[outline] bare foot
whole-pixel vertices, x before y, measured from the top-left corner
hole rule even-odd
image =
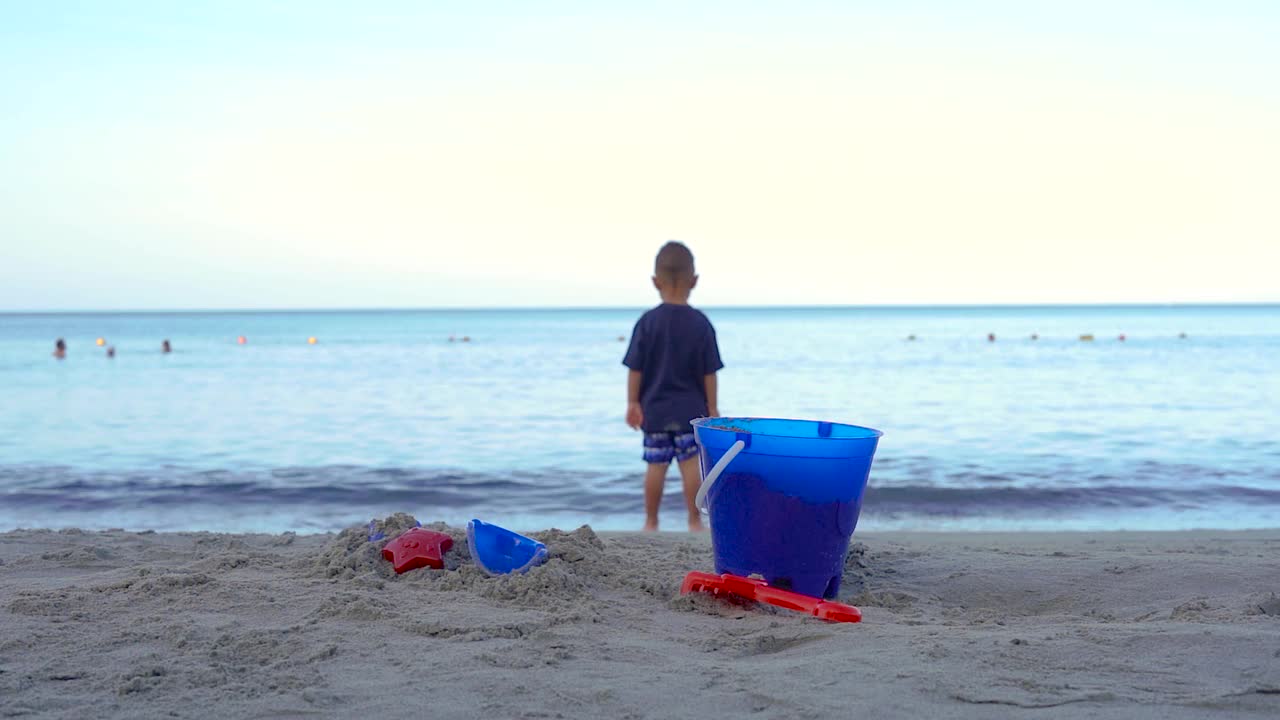
[[[700,517],[688,520],[688,528],[689,532],[697,533],[706,531],[706,528],[703,524]]]
[[[657,520],[647,520],[643,527],[643,532],[657,532],[659,528]]]

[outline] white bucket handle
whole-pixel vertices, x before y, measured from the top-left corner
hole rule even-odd
[[[722,473],[727,465],[745,448],[745,441],[739,440],[730,446],[715,465],[709,471],[700,486],[695,497],[695,506],[704,512],[708,512],[704,502],[709,490]]]

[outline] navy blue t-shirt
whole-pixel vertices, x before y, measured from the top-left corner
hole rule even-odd
[[[640,401],[644,417],[643,429],[646,433],[667,431],[689,432],[689,421],[706,415],[708,410],[704,377],[723,368],[713,326],[702,312],[689,306],[665,303],[646,312],[636,323],[623,364],[641,374]]]

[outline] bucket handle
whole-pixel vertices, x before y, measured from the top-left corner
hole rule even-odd
[[[730,462],[745,448],[745,441],[737,440],[731,445],[707,474],[700,486],[695,497],[695,506],[703,511],[707,511],[705,504],[706,497],[711,487],[716,481]]]

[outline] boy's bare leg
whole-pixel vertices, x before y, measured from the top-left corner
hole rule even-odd
[[[662,498],[668,466],[667,462],[661,463],[648,463],[645,478],[645,507],[646,519],[643,530],[649,532],[658,530],[658,513]]]
[[[688,529],[692,532],[700,532],[704,530],[700,512],[695,503],[696,495],[702,481],[698,456],[696,455],[678,463],[683,483],[683,488],[688,514]]]

